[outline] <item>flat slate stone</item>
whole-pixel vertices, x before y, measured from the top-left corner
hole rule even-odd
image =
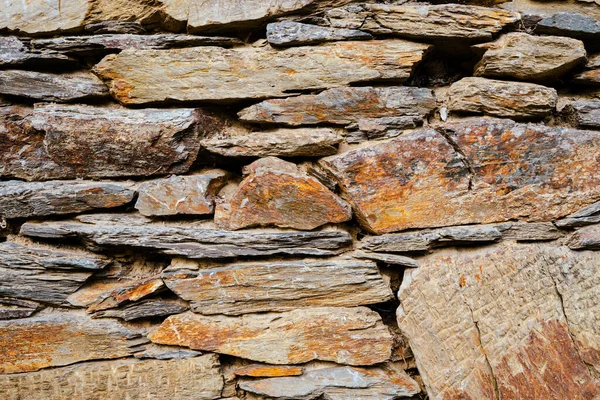
[[[568,238],[567,243],[569,247],[574,250],[600,250],[600,225],[593,225],[578,229],[576,232],[575,232]],[[600,349],[600,344],[598,346]]]
[[[39,304],[35,302],[26,300],[10,298],[11,297],[0,297],[0,320],[17,319],[25,318],[30,316],[40,308]]]
[[[540,81],[560,78],[577,66],[585,62],[586,52],[583,43],[577,39],[555,36],[535,36],[520,32],[512,32],[504,35],[494,42],[473,46],[476,50],[484,53],[479,63],[475,66],[474,75],[495,78],[515,78],[519,80],[525,80]]]
[[[14,70],[0,70],[0,94],[22,97],[35,100],[51,102],[70,102],[92,100],[109,96],[108,89],[104,83],[91,73],[83,72],[60,74],[56,74],[41,72]]]
[[[159,328],[149,334],[149,338],[155,343],[171,345],[182,345],[197,350],[205,350],[261,362],[276,364],[299,364],[314,360],[332,361],[343,364],[356,365],[370,365],[386,361],[391,355],[392,337],[378,314],[364,307],[351,308],[329,307],[313,307],[281,313],[248,314],[238,317],[234,317],[219,315],[209,316],[187,313],[168,317]]]
[[[128,105],[167,102],[206,101],[217,102],[274,97],[286,97],[301,90],[322,89],[343,86],[353,83],[384,79],[401,82],[409,78],[413,69],[431,46],[400,40],[383,40],[375,42],[367,41],[358,42],[354,41],[325,44],[319,46],[297,47],[280,50],[265,48],[245,47],[237,49],[227,49],[216,47],[198,47],[186,49],[158,50],[126,50],[116,55],[107,55],[94,69],[95,73],[107,83],[113,96],[120,102]],[[220,68],[213,68],[216,63]]]
[[[125,205],[131,202],[136,194],[135,190],[130,190],[131,184],[108,183],[88,181],[60,181],[38,182],[13,181],[0,182],[0,216],[7,218],[26,218],[70,214],[79,213],[92,210],[113,208]]]
[[[519,118],[523,119],[542,118],[550,114],[556,107],[558,96],[555,89],[535,84],[519,82],[509,82],[476,77],[467,77],[451,85],[448,93],[450,99],[448,103],[449,110],[454,111],[484,114],[498,117]]]
[[[313,256],[327,256],[339,254],[352,245],[352,239],[346,231],[338,230],[328,230],[309,232],[279,231],[271,230],[249,230],[242,232],[231,232],[193,224],[153,224],[146,221],[137,224],[131,220],[125,219],[121,222],[117,221],[108,223],[102,220],[87,223],[76,221],[28,222],[22,225],[20,233],[26,236],[51,239],[78,238],[93,249],[102,248],[126,248],[131,247],[164,254],[182,256],[194,259],[218,259],[244,256],[252,257],[276,255]]]
[[[337,88],[326,90],[316,95],[303,95],[281,99],[267,100],[244,109],[238,113],[240,120],[249,122],[264,123],[272,123],[295,126],[302,125],[310,125],[328,123],[338,125],[347,125],[368,118],[414,116],[422,118],[432,112],[436,106],[436,101],[433,92],[429,89],[409,87],[386,87],[382,88],[364,87],[349,87],[347,88]]]
[[[59,67],[74,64],[75,60],[65,55],[58,52],[45,50],[30,50],[26,44],[18,38],[13,36],[0,37],[0,67],[11,67],[34,68],[37,66],[54,66]]]
[[[233,373],[237,376],[260,377],[272,377],[295,376],[302,375],[304,371],[304,368],[299,366],[283,366],[279,365],[257,364],[252,364],[235,369]]]
[[[47,154],[61,166],[70,169],[68,176],[93,178],[114,177],[148,176],[183,173],[187,172],[196,159],[200,147],[198,141],[199,137],[212,130],[212,122],[208,123],[208,115],[200,110],[190,109],[152,109],[132,110],[120,108],[109,108],[75,105],[49,105],[36,105],[31,121],[33,127],[45,133],[45,147]]]
[[[35,399],[58,400],[66,399],[79,400],[91,400],[102,399],[109,400],[154,398],[159,399],[184,400],[192,399],[199,400],[211,400],[219,398],[224,384],[217,355],[212,354],[181,360],[143,360],[129,359],[83,363],[72,366],[47,370],[31,373],[0,376],[0,396],[6,400]]]
[[[529,222],[544,222],[556,220],[598,200],[600,196],[599,177],[595,172],[600,166],[596,155],[600,148],[600,133],[596,132],[516,123],[512,121],[484,118],[438,126],[443,135],[431,128],[408,133],[388,142],[369,145],[321,160],[322,166],[337,178],[361,225],[369,231],[379,234],[407,229],[498,222],[516,219]]]
[[[400,255],[394,254],[383,253],[364,251],[355,251],[351,254],[353,258],[369,260],[379,261],[387,264],[401,266],[411,268],[418,268],[418,262],[412,258]]]
[[[301,261],[260,262],[239,263],[205,267],[197,263],[193,269],[188,266],[180,268],[170,268],[161,275],[168,288],[183,299],[191,302],[191,308],[194,312],[207,315],[214,314],[236,315],[256,312],[273,311],[290,311],[301,307],[323,306],[347,307],[379,303],[393,299],[393,293],[373,262],[348,259],[331,259],[321,260],[305,259]]]
[[[326,42],[350,40],[368,40],[373,38],[372,34],[355,29],[331,28],[291,21],[284,21],[267,24],[267,41],[273,46],[280,46],[282,47],[304,45],[311,45]]]
[[[46,314],[19,320],[0,321],[0,348],[11,350],[0,354],[0,373],[7,374],[35,371],[45,368],[67,365],[86,360],[122,358],[132,355],[135,351],[135,347],[147,342],[140,334],[124,327],[114,320],[94,320],[80,313],[67,313],[62,312]]]
[[[538,22],[535,28],[535,33],[539,34],[548,35],[565,36],[583,40],[585,42],[590,41],[589,45],[596,45],[592,41],[600,39],[600,22],[596,19],[577,12],[560,12]]]
[[[327,19],[332,27],[341,28],[358,29],[378,35],[392,35],[427,41],[444,40],[449,39],[475,41],[489,41],[496,34],[506,27],[515,24],[520,18],[518,13],[496,8],[489,8],[470,5],[449,4],[431,5],[413,5],[359,4],[330,10],[326,12]]]
[[[504,242],[498,245],[469,249],[444,249],[420,259],[420,268],[407,269],[399,293],[400,306],[397,313],[399,326],[410,342],[429,396],[436,399],[449,398],[494,399],[541,398],[581,399],[594,398],[600,390],[600,381],[594,374],[600,364],[600,334],[595,311],[600,303],[599,269],[600,252],[574,252],[565,247],[552,244],[520,244]]]
[[[0,30],[7,30],[21,33],[38,34],[54,34],[66,32],[77,29],[83,25],[85,18],[91,7],[92,2],[85,0],[71,0],[67,1],[55,0],[30,0],[25,2],[19,1],[4,2],[2,9],[0,9]]]
[[[580,127],[596,129],[600,128],[600,100],[582,100],[570,103],[570,110],[572,110],[573,114],[578,125]]]
[[[106,292],[100,294],[88,307],[87,312],[90,313],[116,308],[123,304],[136,301],[145,297],[163,290],[165,286],[161,278],[158,276],[142,279],[131,282],[125,282],[117,286]]]
[[[128,321],[169,316],[170,315],[182,313],[188,310],[189,306],[184,301],[165,299],[146,299],[117,308],[109,309],[95,312],[91,318],[119,318]]]

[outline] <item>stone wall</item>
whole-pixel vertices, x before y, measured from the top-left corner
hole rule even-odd
[[[228,0],[34,0],[2,2],[0,15],[0,400],[268,399],[600,400],[600,52],[600,1],[476,1]]]

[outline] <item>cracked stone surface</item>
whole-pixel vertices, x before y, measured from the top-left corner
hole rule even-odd
[[[600,252],[574,252],[565,247],[542,244],[503,244],[476,249],[446,249],[421,259],[419,268],[406,270],[399,296],[398,323],[403,332],[409,339],[430,398],[435,399],[593,399],[600,391],[600,333],[598,321],[598,310],[600,306],[600,276],[599,272]]]

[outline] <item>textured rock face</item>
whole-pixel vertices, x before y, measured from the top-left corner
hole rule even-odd
[[[156,330],[148,336],[155,343],[186,346],[198,350],[214,351],[252,360],[275,364],[297,364],[315,360],[333,361],[339,363],[353,365],[371,365],[385,361],[390,357],[392,338],[388,330],[383,324],[378,314],[366,308],[338,308],[317,307],[281,313],[249,314],[240,317],[216,316],[204,316],[188,313],[170,317]],[[277,341],[277,347],[268,347],[273,341]]]
[[[94,318],[119,318],[127,321],[131,321],[152,318],[169,316],[170,315],[182,313],[188,310],[190,308],[183,302],[174,300],[148,299],[135,302],[116,309],[109,309],[96,312],[91,316]]]
[[[32,51],[17,37],[10,36],[8,37],[0,37],[0,48],[2,51],[0,54],[0,66],[3,67],[34,67],[42,64],[59,66],[73,64],[74,60],[63,54],[52,51]]]
[[[577,101],[570,104],[575,116],[577,122],[580,127],[593,128],[600,128],[600,101]]]
[[[485,114],[500,117],[525,118],[540,118],[546,116],[555,109],[558,97],[556,90],[535,84],[515,82],[509,82],[473,77],[461,79],[452,85],[449,92],[450,100],[447,108],[454,111]]]
[[[535,32],[541,34],[571,37],[587,41],[597,40],[600,36],[600,21],[588,16],[579,13],[571,12],[559,12],[548,18],[546,18],[536,24]]]
[[[230,264],[219,268],[202,269],[200,265],[196,265],[196,269],[176,269],[163,273],[163,279],[168,287],[180,297],[191,302],[192,311],[202,314],[223,314],[232,315],[268,311],[287,311],[310,306],[336,306],[345,307],[372,304],[391,300],[393,296],[389,287],[383,279],[374,263],[349,259],[317,260],[306,259],[302,261],[249,263]]]
[[[0,297],[0,320],[15,319],[21,318],[25,318],[31,315],[41,307],[38,303],[31,301],[16,299],[4,297]]]
[[[8,29],[8,30],[33,34],[39,34],[43,33],[48,34],[66,32],[77,28],[81,26],[90,8],[90,2],[87,0],[69,0],[65,1],[57,0],[34,0],[25,2],[15,1],[5,2],[0,12],[0,30]]]
[[[200,215],[213,213],[214,197],[226,183],[227,173],[222,170],[211,170],[197,175],[185,176],[175,176],[165,179],[159,179],[140,185],[138,199],[135,206],[143,216],[158,216],[184,214]]]
[[[291,21],[284,21],[282,22],[272,23],[267,25],[267,39],[270,44],[274,46],[291,46],[317,44],[325,42],[349,40],[368,40],[374,37],[368,33],[355,29],[344,29],[323,27]]]
[[[402,330],[409,338],[419,367],[431,398],[438,399],[461,398],[518,398],[537,399],[541,398],[582,399],[595,398],[600,387],[600,383],[586,364],[597,369],[600,340],[597,321],[593,311],[600,300],[598,288],[598,252],[572,252],[565,248],[543,244],[527,245],[505,244],[482,249],[466,250],[445,250],[421,260],[420,269],[407,271],[399,296],[401,304],[398,313],[398,321]]]
[[[133,359],[93,362],[55,369],[39,371],[35,373],[0,376],[0,395],[7,400],[15,400],[29,398],[43,398],[49,400],[61,400],[67,398],[78,400],[97,400],[142,399],[151,394],[154,398],[167,398],[175,400],[183,400],[192,398],[200,400],[210,400],[219,398],[224,383],[219,370],[219,363],[216,355],[204,355],[183,360],[137,360]]]
[[[70,175],[95,178],[108,177],[146,176],[174,173],[185,173],[195,160],[199,149],[198,137],[211,127],[205,125],[205,113],[192,109],[153,109],[135,110],[103,108],[75,105],[70,106],[50,105],[41,105],[35,107],[31,121],[32,127],[45,132],[45,148],[50,157],[62,166],[71,170]]]
[[[569,238],[568,245],[571,249],[578,250],[600,250],[600,228],[597,224],[579,229]]]
[[[336,88],[327,90],[315,95],[304,95],[284,99],[268,100],[242,110],[238,115],[244,121],[262,123],[273,123],[296,126],[329,123],[339,125],[344,125],[370,118],[375,118],[405,116],[415,116],[423,118],[435,108],[435,98],[431,90],[411,87],[389,87],[383,88],[361,87],[353,88]]]
[[[342,86],[354,82],[365,82],[381,79],[405,80],[430,46],[401,40],[388,40],[376,42],[343,42],[311,47],[300,47],[277,51],[261,48],[226,49],[214,47],[166,50],[126,50],[119,54],[106,56],[95,68],[95,72],[108,83],[112,95],[122,104],[145,104],[162,101],[227,101],[242,99],[258,99],[268,97],[283,97],[289,93],[309,89],[323,89]],[[210,68],[216,64],[220,65],[218,69]],[[157,82],[156,76],[162,77]]]
[[[252,364],[238,369],[234,371],[235,375],[239,376],[258,377],[273,377],[294,376],[303,375],[303,367],[289,366],[268,365],[262,364]]]
[[[504,35],[495,42],[476,46],[478,50],[485,51],[481,60],[476,66],[474,72],[475,76],[506,78],[515,78],[521,80],[531,80],[536,81],[560,78],[575,67],[585,61],[586,53],[582,42],[576,39],[554,36],[535,36],[515,32]]]
[[[125,357],[132,354],[135,346],[142,344],[146,341],[137,333],[112,320],[92,320],[80,314],[55,313],[20,320],[0,321],[0,348],[12,350],[0,354],[0,370],[2,374],[35,371],[43,368],[67,365],[81,361],[97,359],[109,359]]]
[[[594,172],[598,167],[597,149],[600,144],[600,136],[595,132],[517,124],[511,121],[483,119],[465,123],[448,124],[440,128],[449,139],[436,131],[429,129],[409,133],[389,142],[365,147],[321,160],[323,166],[337,178],[345,195],[352,203],[357,217],[365,229],[377,233],[382,233],[414,228],[495,222],[516,219],[528,221],[548,221],[567,215],[592,202],[600,196]],[[526,164],[536,168],[521,168]]]
[[[92,312],[101,311],[118,307],[121,304],[138,300],[154,293],[164,288],[164,282],[158,277],[153,277],[120,285],[112,290],[102,294],[88,307],[87,311]]]

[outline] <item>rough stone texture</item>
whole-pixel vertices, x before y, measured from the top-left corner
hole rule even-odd
[[[483,41],[490,40],[505,27],[516,23],[519,19],[519,14],[495,8],[488,8],[469,5],[448,4],[434,5],[399,5],[364,4],[360,5],[352,5],[342,8],[327,11],[327,18],[331,25],[338,28],[358,29],[376,34],[393,35],[422,40],[435,40],[460,39],[472,41]]]
[[[384,40],[376,42],[341,42],[312,47],[297,47],[278,51],[266,48],[245,47],[238,49],[226,49],[214,47],[199,47],[187,49],[157,50],[125,50],[119,54],[106,56],[95,68],[95,72],[108,83],[112,95],[123,104],[145,104],[166,101],[229,101],[243,99],[259,99],[267,97],[285,97],[291,93],[309,89],[323,89],[342,86],[353,83],[384,79],[403,81],[409,77],[413,69],[430,46],[401,40]]]
[[[244,109],[238,114],[241,120],[250,122],[265,123],[273,123],[296,126],[327,123],[339,125],[346,125],[368,118],[373,118],[407,116],[417,116],[421,119],[426,115],[432,112],[436,105],[433,93],[430,89],[407,87],[386,87],[382,88],[364,87],[350,87],[329,89],[316,95],[304,95],[282,99],[268,100]]]
[[[535,84],[516,82],[508,82],[475,77],[467,77],[451,85],[449,92],[450,99],[448,105],[449,110],[454,111],[484,114],[500,117],[519,118],[542,118],[551,113],[556,107],[558,96],[555,89]]]
[[[180,359],[184,359],[198,356],[203,354],[197,351],[191,350],[187,348],[175,346],[166,346],[150,343],[145,346],[145,348],[141,351],[133,355],[139,359],[148,359],[148,358],[161,360]]]
[[[352,243],[351,237],[347,232],[339,230],[330,230],[310,232],[294,232],[266,230],[250,230],[243,232],[233,232],[214,229],[209,227],[180,224],[165,225],[161,224],[150,224],[145,222],[136,224],[128,220],[121,222],[106,223],[100,220],[98,224],[73,221],[41,222],[43,223],[27,222],[21,228],[21,234],[32,237],[56,239],[77,237],[92,248],[122,248],[131,247],[171,255],[179,255],[194,259],[215,259],[245,256],[251,257],[276,255],[323,256],[335,255],[347,249]]]
[[[576,75],[573,80],[576,83],[584,85],[595,86],[600,86],[600,68],[598,69],[594,69],[582,72]]]
[[[596,129],[600,128],[600,100],[582,100],[570,103],[570,108],[572,111],[576,121],[579,127],[592,128]]]
[[[196,264],[194,269],[181,268],[165,271],[162,277],[169,289],[185,300],[190,301],[192,311],[202,314],[217,314],[236,315],[256,312],[273,311],[288,311],[303,307],[320,306],[346,307],[379,303],[393,299],[393,294],[373,262],[347,259],[315,260],[306,259],[299,261],[235,263],[223,266],[206,267]]]
[[[119,318],[128,321],[149,318],[163,317],[184,312],[188,310],[189,308],[186,303],[178,300],[158,299],[146,299],[114,309],[110,309],[96,312],[92,315],[92,318]]]
[[[302,375],[304,371],[302,367],[296,366],[282,366],[274,365],[256,364],[252,364],[244,367],[239,368],[234,371],[235,375],[239,376],[258,377],[274,377],[295,376]]]
[[[52,105],[36,105],[31,121],[33,127],[46,133],[45,140],[46,151],[55,162],[72,170],[69,175],[95,178],[108,177],[149,176],[173,173],[186,173],[195,160],[199,149],[198,137],[213,128],[204,122],[209,118],[201,110],[187,109],[152,109],[134,110],[73,105]]]
[[[594,225],[578,229],[575,233],[572,234],[567,243],[570,248],[576,250],[600,250],[600,225]],[[600,348],[600,345],[597,347]],[[597,356],[600,357],[600,354]]]
[[[27,1],[5,1],[0,11],[0,31],[7,29],[7,30],[21,33],[38,34],[53,34],[71,31],[80,27],[83,23],[87,14],[90,9],[91,2],[87,0],[31,0]]]
[[[420,268],[407,270],[399,294],[398,323],[409,339],[430,398],[435,399],[594,399],[599,392],[600,382],[591,370],[599,366],[600,333],[598,329],[597,310],[600,304],[598,265],[600,253],[586,252],[572,252],[565,248],[545,244],[525,245],[505,243],[497,246],[468,250],[444,250],[420,260]]]
[[[82,72],[63,74],[54,74],[42,72],[25,71],[17,70],[0,70],[0,94],[16,96],[37,100],[52,102],[64,102],[83,101],[102,98],[108,96],[108,90],[105,84],[92,74],[87,72]]]
[[[227,172],[222,170],[209,170],[196,175],[182,176],[174,176],[164,179],[159,179],[141,184],[138,190],[139,194],[135,207],[143,216],[159,216],[185,214],[190,215],[212,214],[214,207],[214,198],[218,192],[227,182]]]
[[[201,141],[202,146],[211,152],[230,157],[261,157],[276,156],[289,157],[294,156],[315,157],[337,154],[337,145],[344,139],[336,130],[329,128],[299,128],[297,129],[281,129],[259,132],[253,132],[243,135],[206,139]]]
[[[86,316],[78,313],[52,313],[19,320],[0,321],[0,348],[11,350],[0,354],[0,373],[6,374],[23,372],[36,371],[43,368],[61,366],[87,360],[120,358],[131,355],[137,346],[147,341],[139,334],[121,325],[113,320],[93,320]]]
[[[304,230],[311,230],[328,223],[340,223],[350,220],[352,216],[350,208],[347,204],[316,179],[308,175],[294,164],[272,157],[267,157],[259,160],[245,167],[244,172],[247,176],[240,184],[228,203],[216,205],[215,214],[215,223],[220,227],[231,230],[259,226],[269,226],[286,227]]]
[[[240,389],[271,398],[282,398],[303,400],[325,398],[333,400],[356,399],[389,400],[407,397],[411,397],[420,392],[419,384],[401,370],[390,370],[386,368],[355,368],[346,366],[340,367],[326,368],[310,371],[299,377],[280,377],[247,381],[241,381],[239,385]]]
[[[21,318],[25,318],[31,315],[39,309],[40,307],[38,303],[32,301],[17,299],[6,297],[0,297],[0,320],[15,319]]]
[[[396,137],[404,133],[404,130],[409,129],[416,128],[423,123],[423,116],[403,116],[401,117],[392,117],[370,118],[359,119],[357,124],[359,132],[365,135],[367,140],[384,139]],[[350,143],[349,136],[347,136],[346,141]],[[357,140],[358,144],[364,140]]]
[[[378,253],[366,251],[356,251],[351,254],[354,258],[371,260],[383,262],[388,264],[401,266],[411,268],[418,268],[418,263],[414,259],[407,257],[399,255],[394,254]]]
[[[553,15],[538,22],[534,30],[538,34],[562,36],[572,37],[586,41],[590,41],[590,44],[594,45],[593,41],[600,39],[600,22],[596,19],[579,13],[571,12],[561,12]]]
[[[63,54],[53,51],[40,51],[30,50],[21,40],[16,37],[8,36],[10,37],[0,37],[0,67],[34,67],[39,65],[54,66],[60,67],[74,63],[74,60]]]
[[[223,379],[219,371],[220,364],[216,355],[208,354],[203,356],[180,360],[142,360],[131,359],[83,363],[72,366],[26,374],[0,376],[0,396],[6,400],[34,399],[55,400],[71,399],[76,400],[139,400],[151,398],[160,399],[185,400],[189,399],[202,400],[211,400],[219,398],[223,384]]]
[[[136,191],[128,189],[128,185],[87,181],[60,181],[38,182],[6,181],[0,183],[0,215],[6,218],[24,218],[79,213],[90,210],[114,208],[127,204],[132,201]]]
[[[375,233],[384,233],[413,228],[497,222],[515,219],[527,221],[550,221],[567,215],[600,198],[598,176],[594,172],[600,167],[596,155],[600,146],[600,134],[594,132],[520,124],[508,120],[478,119],[471,121],[444,125],[437,128],[445,134],[429,129],[412,132],[387,142],[364,147],[323,159],[321,164],[337,178],[345,196],[352,204],[358,220],[365,229]]]
[[[71,251],[48,247],[34,246],[26,246],[11,242],[0,243],[0,295],[12,298],[33,300],[54,305],[60,305],[87,280],[94,271],[102,269],[111,261],[89,253]]]
[[[205,350],[272,364],[297,364],[315,360],[332,361],[343,364],[356,365],[370,365],[386,361],[390,357],[392,338],[378,314],[364,307],[350,308],[322,307],[314,307],[282,313],[248,314],[239,317],[217,316],[205,316],[189,313],[168,317],[159,328],[148,336],[154,343],[185,346],[198,350]]]
[[[98,35],[103,34],[144,34],[148,32],[140,22],[132,21],[127,21],[109,20],[107,21],[103,21],[86,24],[84,27],[85,32],[89,34],[94,34]],[[118,2],[113,1],[113,5]]]
[[[118,307],[122,304],[136,301],[159,291],[165,287],[164,283],[160,277],[152,277],[132,282],[126,282],[107,292],[100,294],[91,305],[86,309],[90,313],[110,309]]]
[[[267,41],[273,46],[287,46],[308,45],[317,44],[325,42],[349,40],[368,40],[373,38],[372,34],[355,29],[345,29],[325,27],[301,23],[293,21],[284,21],[268,24],[267,27]]]
[[[593,216],[585,217],[581,217],[571,218],[569,217],[555,221],[555,225],[560,228],[565,228],[567,229],[579,227],[600,223],[600,215],[595,215]]]
[[[521,80],[531,80],[536,81],[560,78],[575,67],[585,61],[586,53],[582,42],[576,39],[554,36],[534,36],[514,31],[503,36],[495,42],[474,46],[478,50],[484,52],[481,61],[475,66],[474,75],[478,76],[506,78],[515,78]]]

